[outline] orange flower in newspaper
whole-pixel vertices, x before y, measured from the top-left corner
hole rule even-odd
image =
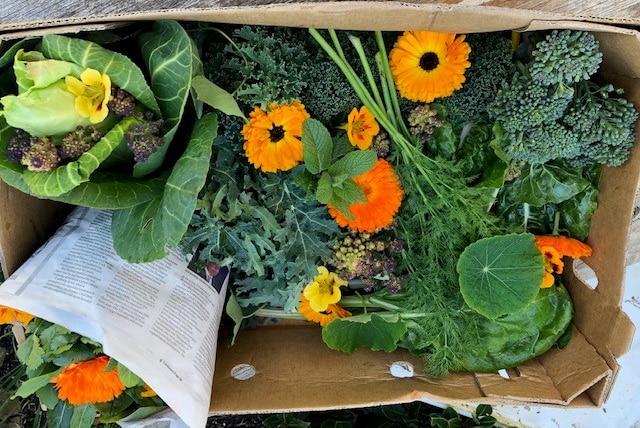
[[[347,131],[348,138],[352,146],[357,146],[359,149],[364,150],[368,149],[371,145],[374,137],[379,133],[380,128],[374,116],[366,106],[362,106],[359,111],[357,108],[353,108],[348,117],[348,123],[342,127]]]
[[[566,256],[575,259],[593,254],[590,246],[576,239],[564,236],[556,235],[544,235],[535,237],[536,244],[543,255],[545,260],[545,275],[541,287],[546,288],[551,287],[555,282],[555,278],[554,274],[562,274],[564,265],[562,258]]]
[[[367,201],[354,203],[349,208],[350,213],[355,217],[352,221],[331,204],[328,205],[330,214],[340,226],[361,232],[372,232],[385,227],[391,224],[400,207],[403,193],[399,180],[390,163],[383,159],[378,159],[373,168],[365,173],[353,178],[356,183],[364,192]]]
[[[265,111],[257,107],[250,114],[249,120],[244,126],[241,132],[245,140],[243,148],[250,163],[264,172],[288,171],[303,161],[303,151],[301,139],[303,121],[310,117],[301,102],[295,101],[293,103],[279,105],[273,104],[269,105],[269,111]]]
[[[109,371],[104,371],[110,359],[106,354],[93,359],[69,364],[66,368],[51,380],[58,392],[58,397],[62,400],[68,400],[69,404],[76,405],[103,403],[108,402],[118,397],[125,390],[125,386],[121,381],[118,375],[117,368]]]
[[[24,325],[28,324],[34,317],[34,316],[28,313],[19,310],[4,306],[0,306],[0,324],[12,324],[16,322],[22,323]]]
[[[143,398],[147,398],[157,396],[157,394],[148,384],[144,383],[143,386],[143,390],[140,394],[141,397]]]
[[[463,35],[457,36],[453,34],[424,31],[405,31],[397,40],[389,55],[389,64],[394,81],[401,95],[413,101],[431,102],[436,98],[449,96],[456,90],[461,88],[465,78],[464,73],[470,65],[468,57],[471,50]]]
[[[325,310],[319,312],[314,310],[311,306],[309,300],[304,297],[304,294],[301,294],[301,299],[299,305],[298,311],[308,320],[319,324],[323,327],[336,318],[343,318],[351,316],[351,313],[343,308],[336,304],[329,304]]]

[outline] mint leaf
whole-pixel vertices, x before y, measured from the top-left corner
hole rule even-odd
[[[329,167],[328,172],[333,177],[344,176],[350,178],[360,175],[372,169],[377,160],[377,155],[375,151],[371,150],[357,150],[347,154]]]
[[[324,172],[319,179],[316,191],[316,198],[320,203],[325,204],[329,203],[332,199],[333,195],[333,189],[332,182],[331,178],[328,173]]]
[[[304,162],[307,170],[313,174],[318,174],[328,168],[332,161],[333,144],[330,133],[322,123],[315,119],[306,119],[303,123],[303,129],[302,138]]]

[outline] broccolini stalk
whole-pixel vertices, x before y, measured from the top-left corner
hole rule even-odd
[[[407,127],[402,116],[381,32],[374,32],[379,50],[376,59],[379,68],[381,92],[377,88],[361,46],[355,37],[350,38],[362,62],[370,88],[356,74],[344,54],[334,30],[328,30],[334,45],[333,48],[316,29],[309,29],[311,35],[339,67],[363,103],[375,115],[376,119],[387,132],[392,143],[392,153],[396,153],[396,166],[407,196],[398,219],[398,235],[408,243],[398,270],[403,269],[407,276],[404,292],[396,295],[398,314],[423,314],[410,324],[409,343],[402,345],[424,354],[429,374],[441,376],[452,370],[460,369],[460,356],[479,343],[475,327],[479,316],[468,308],[461,296],[455,267],[459,256],[467,245],[480,238],[501,233],[497,219],[485,210],[489,200],[481,189],[470,187],[460,167],[453,161],[427,156]]]

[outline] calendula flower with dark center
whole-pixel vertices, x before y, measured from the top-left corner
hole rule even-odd
[[[295,101],[290,104],[271,104],[266,112],[258,107],[251,112],[249,120],[244,126],[241,132],[245,140],[243,147],[249,163],[265,172],[287,171],[299,164],[303,159],[303,152],[301,139],[302,133],[302,124],[304,120],[310,117],[302,103]]]
[[[394,81],[400,93],[404,97],[413,101],[429,103],[437,98],[449,96],[456,90],[461,88],[465,78],[464,73],[470,66],[468,59],[471,50],[463,35],[458,36],[454,34],[425,31],[406,31],[397,40],[389,55],[389,63]]]

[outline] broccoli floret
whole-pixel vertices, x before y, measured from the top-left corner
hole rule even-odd
[[[391,146],[391,141],[387,133],[381,132],[375,136],[372,143],[371,149],[375,150],[378,158],[385,158],[389,155]]]
[[[47,172],[57,167],[60,161],[60,158],[57,147],[51,139],[47,137],[31,137],[29,146],[25,151],[21,160],[21,164],[25,165],[29,171],[43,172]]]
[[[111,97],[108,103],[108,107],[109,111],[117,116],[124,117],[132,116],[135,112],[136,103],[136,99],[131,95],[125,91],[119,88],[112,87],[111,93]]]
[[[85,127],[79,126],[76,130],[69,133],[63,138],[59,149],[60,157],[63,159],[76,159],[91,148],[97,142],[104,136],[92,126]]]
[[[543,40],[537,43],[532,54],[532,60],[529,65],[529,71],[533,79],[547,85],[552,85],[560,83],[569,84],[589,79],[592,75],[596,73],[602,61],[602,54],[599,50],[599,45],[593,34],[587,32],[567,30],[560,31],[555,30]]]
[[[618,166],[625,162],[635,138],[633,126],[638,114],[634,107],[629,101],[619,97],[621,90],[617,90],[611,85],[599,86],[588,78],[596,72],[601,60],[596,39],[591,34],[579,31],[566,30],[561,32],[554,31],[543,41],[536,44],[529,61],[520,65],[510,82],[504,82],[494,101],[488,108],[489,117],[496,121],[504,131],[501,148],[512,159],[533,164],[562,159],[577,166],[587,166],[595,163],[611,166]]]
[[[127,146],[134,155],[134,160],[139,163],[144,162],[164,143],[163,139],[158,135],[163,122],[161,119],[154,121],[147,119],[140,123],[134,124],[124,135],[124,140]]]
[[[505,79],[509,79],[515,72],[515,66],[512,60],[513,53],[510,39],[503,34],[491,32],[493,33],[482,33],[470,34],[465,38],[471,48],[469,59],[471,65],[465,74],[465,81],[461,89],[454,92],[451,96],[438,100],[438,103],[445,107],[448,121],[459,127],[478,118],[495,98],[496,94],[500,88],[500,82]]]
[[[14,163],[21,163],[22,159],[29,148],[31,143],[31,137],[28,133],[21,129],[15,129],[13,135],[9,139],[7,147],[7,156],[9,160]]]
[[[443,125],[444,121],[438,117],[438,111],[426,104],[417,105],[409,114],[407,120],[410,127],[409,129],[410,133],[416,137],[418,141],[425,143],[430,140],[435,129]]]

